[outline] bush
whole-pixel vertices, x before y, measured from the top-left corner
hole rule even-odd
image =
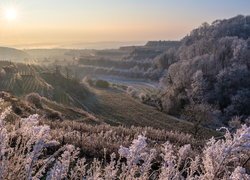
[[[127,94],[131,96],[132,97],[136,98],[138,96],[138,92],[137,91],[134,87],[130,86],[128,86],[127,89]]]
[[[93,86],[94,85],[94,81],[88,76],[86,76],[85,78],[84,76],[83,82],[87,83],[88,85]]]
[[[30,93],[32,94],[28,94],[26,97],[26,99],[29,103],[33,103],[31,104],[35,105],[35,107],[40,109],[41,107],[42,109],[42,102],[41,104],[42,97],[37,93]]]
[[[203,125],[204,126],[208,126],[213,124],[213,110],[211,106],[207,104],[190,104],[185,107],[183,114],[184,119],[185,119],[192,122],[194,124],[193,135],[195,136],[199,135],[201,129],[202,130]]]
[[[6,73],[4,69],[0,69],[0,79],[3,79],[5,77]]]
[[[104,80],[96,80],[95,85],[97,86],[95,87],[104,88],[108,88],[110,86],[109,82],[108,82]]]
[[[62,114],[60,112],[53,110],[49,108],[46,108],[46,118],[53,120],[60,120],[64,119],[62,118]]]
[[[142,92],[141,92],[138,97],[139,97],[140,101],[143,103],[149,99],[149,96],[146,94]]]

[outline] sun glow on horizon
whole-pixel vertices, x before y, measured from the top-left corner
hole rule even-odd
[[[13,21],[17,19],[18,15],[17,10],[14,8],[6,8],[4,11],[4,15],[5,19],[9,21]]]
[[[32,46],[36,44],[56,45],[60,47],[66,44],[75,44],[83,42],[126,42],[130,41],[135,42],[145,42],[151,40],[178,40],[184,37],[188,32],[206,22],[210,23],[217,19],[223,19],[232,17],[238,14],[249,14],[250,1],[242,0],[220,0],[201,1],[193,0],[184,1],[182,0],[158,0],[154,1],[150,0],[127,0],[123,1],[111,0],[100,1],[96,0],[38,0],[0,0],[0,44],[7,46],[19,46],[24,48]]]

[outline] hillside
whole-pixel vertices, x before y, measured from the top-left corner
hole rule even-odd
[[[7,47],[0,47],[0,60],[14,61],[17,62],[24,62],[26,60],[30,59],[30,55],[27,53],[21,50],[16,49]]]
[[[23,118],[27,117],[33,114],[38,114],[42,117],[48,120],[61,120],[59,121],[66,120],[71,120],[78,121],[83,123],[95,125],[99,124],[103,124],[103,122],[91,114],[79,108],[67,106],[65,105],[59,104],[44,97],[42,97],[38,94],[34,93],[28,94],[25,96],[20,98],[12,95],[12,94],[2,91],[0,91],[0,97],[3,101],[4,99],[4,104],[1,106],[6,106],[4,107],[10,106],[13,112],[11,119],[18,117]]]
[[[106,75],[110,75],[120,77],[131,78],[138,79],[136,78],[158,81],[162,75],[164,71],[165,66],[164,66],[160,57],[163,53],[169,50],[175,49],[179,47],[181,43],[178,41],[151,41],[143,46],[126,46],[116,50],[104,50],[100,52],[93,53],[92,56],[83,56],[79,58],[77,67],[79,74],[83,76],[90,75],[99,76]]]
[[[24,99],[31,93],[37,93],[44,97],[40,99],[43,108],[39,110],[40,114],[53,114],[49,115],[55,118],[59,118],[76,120],[82,117],[80,110],[89,112],[94,115],[99,119],[98,122],[103,122],[111,125],[138,126],[149,126],[157,128],[162,128],[170,130],[173,129],[188,133],[192,132],[195,127],[191,124],[160,112],[155,108],[141,103],[128,95],[123,91],[111,88],[105,89],[100,89],[92,87],[88,87],[83,84],[79,84],[76,80],[66,77],[58,68],[54,71],[37,65],[26,65],[19,63],[2,62],[0,67],[6,72],[1,78],[0,85],[0,90],[9,92],[12,94]],[[200,137],[210,137],[214,132],[204,131],[205,133],[200,134]],[[74,108],[79,109],[79,110],[75,110]]]
[[[170,49],[174,48],[178,48],[181,44],[181,42],[177,41],[149,41],[143,46],[133,47],[132,50],[128,56],[124,57],[124,60],[137,61],[153,61],[157,56]]]
[[[92,87],[91,90],[95,95],[96,100],[95,103],[87,100],[86,104],[90,112],[92,112],[97,117],[102,120],[108,124],[117,126],[118,125],[122,125],[128,127],[132,126],[145,127],[151,127],[161,129],[169,130],[169,131],[173,130],[191,134],[198,130],[199,132],[198,138],[207,138],[213,135],[219,135],[213,131],[200,127],[197,129],[193,124],[168,115],[164,113],[159,111],[155,108],[144,104],[130,96],[126,93],[117,89],[111,89],[113,88],[105,89],[101,89]]]
[[[220,126],[229,125],[232,118],[238,117],[238,122],[247,122],[250,115],[250,80],[249,82],[250,70],[250,16],[244,16],[240,15],[229,19],[215,21],[211,24],[205,23],[198,28],[194,29],[190,34],[182,39],[180,48],[170,51],[165,52],[161,59],[165,64],[168,70],[160,81],[163,88],[162,95],[162,100],[165,112],[195,122],[207,121],[205,123]]]
[[[52,70],[36,65],[27,65],[20,63],[0,62],[0,69],[1,73],[0,80],[1,78],[0,85],[0,90],[9,92],[17,96],[24,96],[28,94],[33,92],[38,93],[43,96],[62,104],[76,106],[84,109],[84,103],[82,103],[87,96],[91,94],[84,85],[79,84],[78,82],[72,79],[68,79],[59,72]]]

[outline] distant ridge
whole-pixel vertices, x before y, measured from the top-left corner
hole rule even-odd
[[[177,47],[181,45],[181,42],[179,41],[148,41],[146,45],[145,46],[145,47],[158,48],[166,49],[174,47]]]
[[[0,60],[11,61],[19,62],[22,61],[22,62],[26,59],[30,58],[29,54],[21,50],[16,49],[7,47],[0,47]]]

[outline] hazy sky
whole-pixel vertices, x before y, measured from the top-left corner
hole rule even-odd
[[[59,44],[57,45],[65,44],[85,42],[114,41],[137,41],[179,39],[188,33],[189,31],[198,26],[203,22],[211,22],[216,19],[226,18],[241,14],[245,15],[250,14],[250,0],[0,0],[0,45],[14,45],[27,46],[30,44]],[[14,11],[16,15],[16,19],[12,19],[8,18],[8,14],[5,13],[11,10],[10,17]]]

